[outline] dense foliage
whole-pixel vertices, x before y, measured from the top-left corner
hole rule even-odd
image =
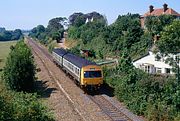
[[[48,109],[47,109],[39,98],[37,94],[29,93],[25,93],[25,91],[29,91],[32,90],[31,85],[32,77],[34,80],[34,68],[32,55],[29,48],[22,42],[24,41],[21,41],[17,42],[16,46],[11,46],[11,51],[6,62],[6,66],[3,70],[4,72],[4,80],[2,80],[3,78],[0,78],[0,121],[54,121],[54,119],[52,115]],[[0,77],[1,75],[3,73],[0,73]]]
[[[32,90],[35,78],[35,68],[33,58],[31,51],[23,41],[19,41],[15,46],[14,48],[12,45],[11,50],[11,51],[7,59],[6,65],[4,68],[3,74],[3,78],[5,81],[8,87],[13,90],[20,91],[30,91]]]
[[[68,30],[68,37],[75,39],[79,39],[80,41],[76,48],[81,49],[91,49],[95,51],[97,57],[101,58],[105,58],[109,54],[110,56],[117,55],[121,56],[120,64],[117,68],[105,70],[105,79],[108,84],[114,87],[115,91],[115,95],[122,101],[132,110],[136,113],[140,115],[144,115],[150,120],[179,120],[180,118],[179,109],[180,111],[180,102],[179,104],[180,96],[180,89],[177,82],[175,77],[171,76],[152,75],[147,74],[140,70],[134,68],[132,64],[132,60],[128,57],[135,59],[145,54],[152,47],[154,35],[165,36],[160,34],[166,25],[172,26],[174,23],[174,16],[168,16],[152,17],[147,18],[145,25],[146,25],[146,30],[143,30],[140,25],[140,16],[137,14],[126,14],[128,15],[119,16],[115,23],[108,25],[103,23],[99,24],[97,20],[90,22],[82,24],[79,26],[71,25]],[[174,47],[177,47],[179,41],[178,36],[180,35],[177,30],[178,26],[176,26],[176,29],[171,29],[171,33],[166,33],[167,37],[165,38],[171,37],[167,43],[173,43],[171,39],[175,40]],[[166,46],[164,42],[162,42],[162,46]],[[152,24],[152,23],[160,22],[157,24]],[[170,36],[173,35],[174,39]],[[162,41],[160,39],[159,43]],[[166,47],[163,48],[166,50]]]
[[[48,110],[42,105],[38,99],[36,94],[30,94],[19,92],[21,93],[6,91],[2,91],[1,89],[0,94],[0,120],[3,121],[53,121],[53,119],[50,113],[47,113]]]
[[[50,38],[52,40],[57,40],[58,43],[61,39],[62,39],[64,31],[65,28],[63,28],[67,25],[66,18],[58,17],[56,18],[54,18],[49,21],[47,28],[46,28],[42,25],[38,25],[37,27],[33,28],[29,34],[29,36],[36,38],[39,40],[40,40],[41,43],[47,45],[47,44],[51,42],[49,42]]]
[[[176,17],[172,15],[163,15],[159,16],[150,16],[146,17],[145,21],[145,25],[146,29],[154,35],[156,35],[160,34],[160,33],[163,29],[164,27],[172,23],[173,21]]]
[[[145,29],[141,28],[140,19],[140,15],[134,14],[120,15],[114,23],[109,26],[105,17],[98,13],[93,12],[86,14],[80,13],[76,13],[72,14],[69,18],[68,38],[72,39],[77,42],[77,46],[73,47],[70,51],[78,54],[80,51],[80,49],[85,50],[91,50],[94,54],[97,59],[103,59],[107,57],[115,56],[121,58],[119,64],[116,68],[104,69],[104,74],[106,83],[115,88],[115,94],[119,100],[123,101],[128,107],[136,113],[140,115],[144,115],[150,120],[157,121],[162,120],[167,121],[171,120],[180,121],[180,88],[174,76],[150,75],[145,73],[139,69],[135,69],[132,63],[132,59],[136,59],[142,56],[148,52],[153,47],[157,48],[162,53],[171,53],[175,51],[179,51],[179,35],[180,37],[179,28],[179,20],[173,20],[176,18],[174,16],[164,15],[158,17],[152,16],[146,18],[145,23]],[[154,44],[153,40],[156,36],[160,37],[159,41]]]
[[[13,31],[8,31],[4,28],[0,28],[0,41],[4,41],[17,40],[21,38],[23,36],[21,30],[19,29],[17,29]]]
[[[142,55],[147,52],[148,48],[150,48],[152,44],[152,35],[148,32],[144,32],[141,27],[140,22],[140,15],[136,14],[128,14],[126,15],[119,16],[115,23],[112,23],[114,24],[108,26],[106,18],[102,16],[97,18],[98,19],[93,19],[93,21],[87,23],[81,24],[81,26],[74,25],[74,24],[70,25],[69,29],[68,30],[68,37],[74,39],[80,39],[82,42],[79,47],[81,49],[91,49],[95,51],[97,57],[101,58],[105,58],[106,56],[113,55],[117,55],[117,53],[123,53],[123,52],[128,50],[128,53],[132,55],[134,59]],[[76,21],[76,18],[72,20]],[[81,14],[78,16],[82,16]]]
[[[116,69],[104,70],[105,74],[105,79],[107,83],[114,87],[115,91],[115,95],[117,96],[119,100],[125,102],[125,103],[129,108],[130,109],[139,115],[144,115],[149,119],[147,120],[157,121],[161,121],[180,120],[180,88],[175,78],[170,76],[154,75],[150,75],[138,69],[135,69],[131,63],[131,59],[126,55],[128,54],[123,54],[122,59],[121,57],[120,63],[121,63]]]
[[[159,41],[158,40],[157,45],[161,53],[164,53],[169,54],[167,53],[176,54],[178,52],[180,52],[180,20],[176,20],[171,23],[173,24],[169,24],[171,25],[165,27],[163,31],[162,31],[160,35],[161,35],[161,37]]]

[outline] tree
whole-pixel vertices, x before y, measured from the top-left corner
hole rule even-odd
[[[157,42],[157,46],[161,54],[161,55],[165,56],[163,55],[168,55],[169,53],[172,54],[176,54],[180,52],[180,20],[174,20],[171,25],[166,26],[162,32],[161,33],[161,37],[159,41]],[[177,60],[173,59],[175,58],[169,57],[171,58],[167,58],[166,61],[171,64],[174,68],[175,69],[173,69],[176,74],[176,78],[177,77],[179,84],[180,82],[179,71],[179,56]]]
[[[73,25],[77,27],[79,27],[83,25],[83,23],[84,25],[86,20],[85,16],[78,16],[75,20]]]
[[[36,28],[36,29],[38,33],[42,33],[45,32],[45,27],[42,25],[38,25]]]
[[[62,17],[59,17],[51,19],[48,23],[47,30],[50,31],[58,31],[65,28],[62,26],[65,25],[65,21],[68,19]]]
[[[1,27],[0,28],[0,33],[4,32],[5,30],[6,32],[6,29]]]
[[[177,20],[173,21],[173,23],[165,27],[163,31],[161,32],[160,37],[161,35],[160,40],[157,41],[157,46],[161,53],[169,54],[167,53],[176,54],[178,52],[180,52],[180,20]]]
[[[13,31],[12,35],[11,40],[16,40],[20,39],[20,38],[22,35],[22,33],[20,29],[17,29]]]
[[[61,39],[64,32],[64,26],[66,26],[66,20],[68,19],[61,17],[57,17],[59,18],[54,18],[50,20],[46,29],[47,34],[48,32],[49,37],[56,39],[58,41]]]
[[[150,16],[146,17],[145,21],[145,25],[148,31],[152,33],[154,35],[160,34],[160,33],[166,25],[168,25],[172,23],[172,22],[175,18],[175,16],[171,15],[162,15],[160,16]]]
[[[5,41],[16,40],[20,39],[23,35],[20,29],[17,29],[13,31],[6,31],[5,28],[0,28],[0,41]]]
[[[35,73],[35,68],[33,58],[31,51],[23,41],[19,41],[16,45],[14,49],[12,50],[11,51],[7,59],[6,65],[3,72],[3,78],[5,81],[8,87],[9,88],[16,91],[32,91],[33,85],[34,85]]]
[[[12,36],[12,32],[8,31],[4,31],[2,34],[2,36],[4,39],[4,41],[11,40]]]
[[[84,15],[84,14],[80,12],[81,13],[73,13],[73,14],[69,16],[68,21],[69,19],[69,24],[73,26],[74,26],[74,23],[77,17],[80,16]]]

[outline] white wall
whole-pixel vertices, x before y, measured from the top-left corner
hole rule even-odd
[[[134,62],[133,61],[133,65],[137,68],[140,68],[140,65],[144,64],[145,65],[150,65],[152,70],[151,71],[150,73],[155,73],[154,70],[155,72],[156,68],[161,68],[161,73],[166,73],[166,68],[168,68],[173,69],[171,68],[173,67],[167,64],[161,60],[162,61],[156,61],[155,58],[155,54],[154,54],[151,52],[148,53],[150,54]],[[169,73],[173,74],[172,69],[171,72]]]

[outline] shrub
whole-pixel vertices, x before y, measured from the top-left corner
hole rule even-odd
[[[135,69],[130,62],[127,56],[125,60],[124,56],[123,56],[120,61],[120,66],[115,69],[107,70],[106,68],[105,72],[105,76],[106,82],[115,88],[115,94],[119,100],[124,102],[128,107],[130,109],[137,114],[141,115],[145,115],[148,119],[149,120],[154,121],[161,120],[165,121],[174,120],[178,120],[179,118],[180,104],[180,88],[178,85],[178,83],[175,78],[170,76],[156,75],[150,75],[138,69]]]
[[[21,121],[31,121],[29,120],[36,121],[53,121],[53,119],[49,113],[47,113],[47,109],[38,101],[37,96],[36,94],[27,94],[27,93],[25,94],[21,92],[22,93],[16,93],[12,100],[13,104],[12,104],[14,112],[13,114],[13,118],[16,120]]]
[[[12,121],[13,117],[12,119],[12,113],[10,105],[4,98],[4,97],[0,95],[0,121]]]
[[[46,113],[48,112],[47,108],[42,105],[39,101],[36,94],[29,94],[21,92],[4,91],[1,91],[0,100],[0,120],[3,121],[54,121],[54,120],[51,113]]]
[[[9,88],[13,90],[20,91],[31,91],[33,87],[35,75],[35,68],[33,58],[31,51],[23,41],[19,41],[14,48],[15,49],[12,49],[7,59],[3,74],[3,78],[8,87]]]

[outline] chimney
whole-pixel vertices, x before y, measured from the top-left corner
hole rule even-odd
[[[154,8],[151,4],[149,7],[149,11],[150,13],[153,12]]]
[[[163,10],[165,13],[168,8],[168,5],[165,3],[163,6]]]

